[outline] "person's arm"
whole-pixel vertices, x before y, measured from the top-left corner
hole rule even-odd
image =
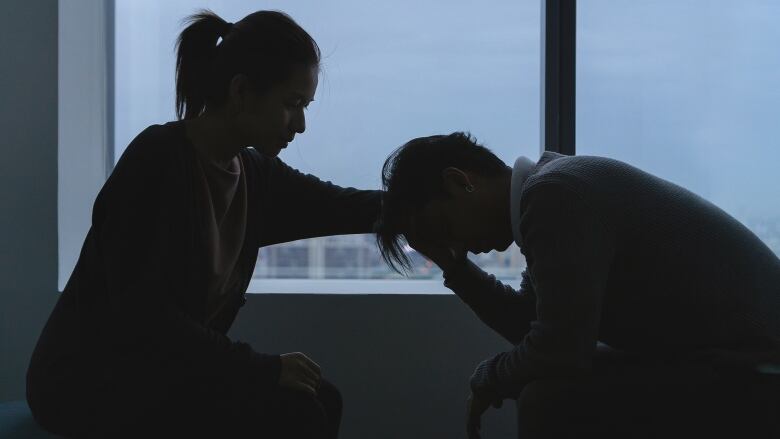
[[[218,382],[227,383],[236,390],[269,391],[278,385],[281,363],[279,356],[254,352],[247,343],[232,341],[222,333],[212,330],[193,319],[178,303],[177,296],[199,293],[188,289],[188,272],[186,248],[182,246],[190,236],[181,236],[181,221],[192,221],[187,203],[180,200],[187,194],[175,193],[176,177],[183,175],[172,168],[182,165],[162,158],[147,145],[136,145],[127,152],[102,191],[95,206],[93,230],[98,262],[103,267],[105,291],[109,307],[105,320],[110,327],[98,329],[112,332],[110,336],[117,349],[126,349],[130,356],[146,352],[186,365],[175,373],[198,379],[214,379]],[[165,169],[159,162],[169,163]]]
[[[550,376],[563,376],[577,374],[588,370],[597,341],[603,296],[614,252],[614,240],[596,213],[573,191],[559,185],[546,184],[529,191],[524,197],[520,229],[528,265],[528,271],[535,287],[537,315],[528,334],[510,351],[499,354],[481,363],[472,376],[471,387],[474,394],[487,395],[490,400],[517,396],[525,384],[534,379]]]
[[[530,329],[530,324],[536,317],[536,298],[527,272],[523,271],[520,290],[516,291],[510,286],[504,284],[482,270],[475,264],[468,260],[464,260],[456,266],[444,272],[444,285],[453,291],[463,302],[467,304],[484,323],[513,344],[518,344]]]
[[[530,328],[530,322],[535,319],[535,295],[527,271],[523,271],[520,291],[516,291],[485,272],[467,258],[467,251],[460,247],[445,248],[441,243],[432,242],[425,233],[420,231],[412,220],[409,228],[403,235],[410,246],[438,266],[443,271],[444,285],[453,291],[462,301],[468,305],[483,322],[513,344],[519,343]]]
[[[341,187],[329,182],[325,182],[312,175],[302,173],[279,160],[260,157],[258,153],[253,153],[254,166],[261,170],[257,183],[263,186],[257,191],[264,196],[262,217],[263,225],[268,232],[263,234],[260,244],[262,246],[314,237],[347,234],[371,233],[381,208],[381,190],[360,190],[349,187]]]

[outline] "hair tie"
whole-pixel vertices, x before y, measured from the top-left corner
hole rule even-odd
[[[234,26],[234,23],[230,22],[226,22],[224,26],[220,35],[220,36],[223,40],[232,30]]]

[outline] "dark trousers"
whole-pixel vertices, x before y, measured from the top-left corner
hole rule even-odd
[[[182,385],[169,382],[164,391],[160,391],[160,384],[135,374],[125,382],[97,389],[74,382],[65,383],[58,389],[53,389],[50,384],[46,390],[28,388],[28,400],[34,416],[43,427],[53,433],[76,438],[98,438],[181,437],[194,438],[207,437],[222,438],[335,439],[338,435],[342,411],[342,400],[339,390],[328,381],[322,380],[317,396],[280,388],[268,394],[259,395],[255,392],[235,392],[207,383]]]
[[[593,373],[587,376],[564,379],[545,379],[530,382],[519,395],[518,404],[520,438],[667,438],[780,438],[780,375],[769,375],[724,369],[690,361],[651,360],[618,353],[601,352],[594,360]]]

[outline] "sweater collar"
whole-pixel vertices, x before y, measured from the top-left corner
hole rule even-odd
[[[511,222],[514,240],[519,247],[520,244],[519,222],[520,218],[520,201],[524,184],[537,164],[525,156],[520,156],[515,162],[512,170],[510,194],[510,202]]]

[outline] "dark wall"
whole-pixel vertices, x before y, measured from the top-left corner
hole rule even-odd
[[[510,345],[485,326],[453,295],[276,295],[250,295],[230,333],[234,338],[250,342],[257,350],[274,353],[302,351],[319,363],[325,376],[339,386],[345,401],[342,436],[347,439],[370,438],[465,438],[465,416],[469,377],[477,363],[495,352],[508,349]],[[489,439],[516,437],[516,419],[512,403],[499,410],[491,409],[484,418],[485,437]]]
[[[0,16],[0,152],[0,401],[23,398],[24,392],[24,376],[28,360],[41,329],[57,295],[57,107],[58,1],[3,0]]]

